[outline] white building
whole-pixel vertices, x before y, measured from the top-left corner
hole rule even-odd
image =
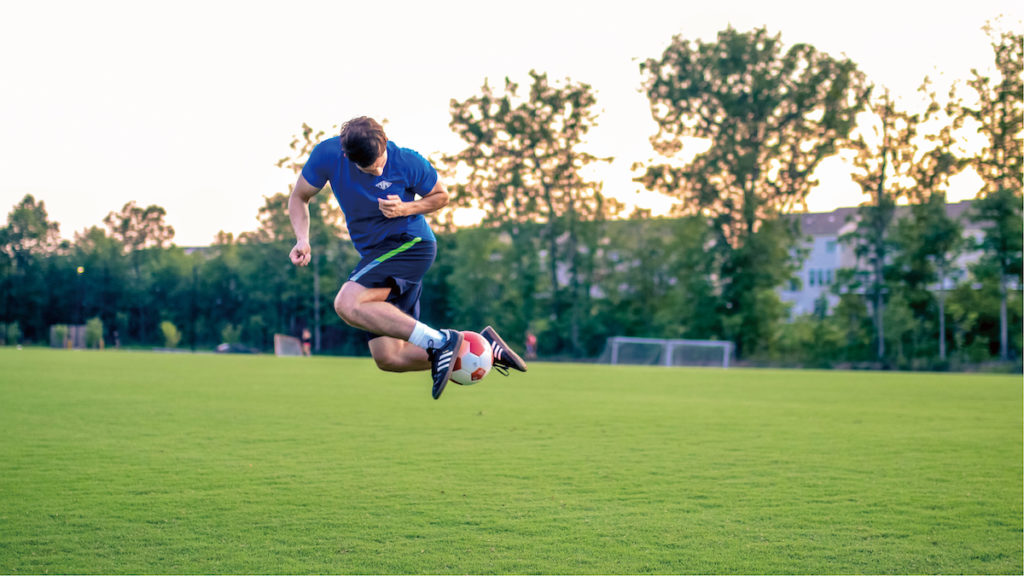
[[[852,245],[841,243],[840,238],[853,230],[856,224],[857,208],[839,208],[831,212],[803,214],[799,216],[801,220],[801,231],[805,238],[804,248],[808,251],[802,267],[795,276],[799,279],[780,291],[781,300],[792,304],[791,315],[796,316],[813,313],[817,301],[824,295],[830,309],[838,303],[838,297],[831,293],[831,286],[836,282],[838,270],[842,268],[855,268],[857,264]],[[983,236],[982,227],[964,218],[971,200],[947,205],[947,215],[960,220],[964,235],[979,239]],[[958,278],[967,278],[967,266],[978,259],[977,252],[966,252],[958,258],[953,267],[955,271],[947,281],[946,289],[952,288]],[[896,219],[908,214],[908,209],[902,206],[897,208]]]

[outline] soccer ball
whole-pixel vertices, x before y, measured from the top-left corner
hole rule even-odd
[[[450,378],[454,383],[462,385],[472,385],[483,379],[488,373],[492,366],[492,348],[489,342],[480,334],[472,331],[463,331],[464,340],[456,357]]]

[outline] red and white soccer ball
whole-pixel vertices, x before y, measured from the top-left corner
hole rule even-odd
[[[472,385],[483,379],[491,369],[493,357],[492,348],[489,342],[480,334],[472,331],[463,331],[463,342],[455,360],[450,380],[461,385]]]

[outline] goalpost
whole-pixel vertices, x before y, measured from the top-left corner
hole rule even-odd
[[[274,334],[274,351],[276,356],[303,356],[301,341],[295,337],[282,334]]]
[[[726,341],[621,337],[608,337],[602,361],[612,364],[630,364],[676,366],[720,366],[728,369],[733,352],[733,343]]]

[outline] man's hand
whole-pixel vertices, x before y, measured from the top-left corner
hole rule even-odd
[[[292,263],[298,266],[304,266],[308,265],[311,259],[311,247],[308,241],[298,241],[289,254]]]
[[[405,209],[405,204],[398,195],[388,195],[387,198],[378,199],[379,204],[379,208],[385,217],[390,218],[394,218],[408,215]]]

